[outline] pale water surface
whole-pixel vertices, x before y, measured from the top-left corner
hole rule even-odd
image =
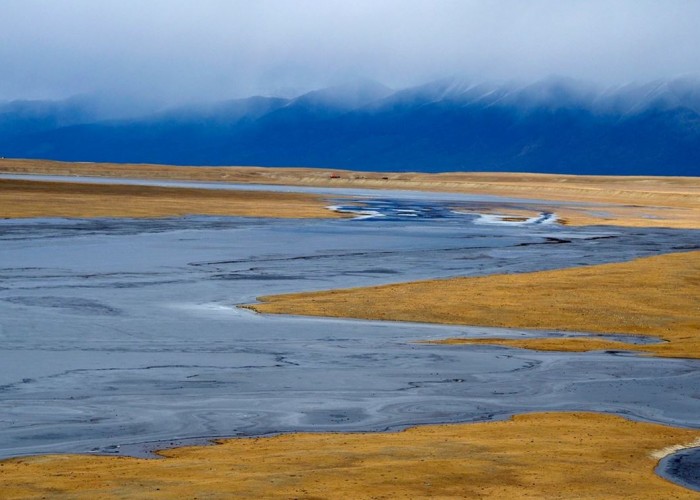
[[[139,452],[157,445],[129,444],[202,437],[253,435],[291,431],[377,431],[433,422],[464,422],[500,418],[518,412],[557,410],[591,410],[617,413],[637,419],[700,428],[699,360],[657,359],[618,352],[540,353],[499,347],[418,345],[412,341],[457,336],[523,336],[535,333],[511,330],[260,315],[234,307],[260,295],[366,285],[439,277],[530,271],[623,260],[698,247],[698,231],[606,227],[568,228],[552,224],[506,225],[473,224],[475,217],[454,212],[455,204],[468,212],[484,199],[375,194],[369,204],[380,216],[359,220],[287,220],[201,217],[155,220],[100,219],[96,220],[33,219],[0,221],[0,457],[50,452]]]

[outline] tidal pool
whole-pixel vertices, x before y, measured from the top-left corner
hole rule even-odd
[[[261,316],[235,307],[263,295],[444,277],[530,271],[618,261],[696,247],[698,231],[605,227],[569,228],[551,224],[474,224],[475,217],[454,212],[455,204],[470,205],[464,198],[397,197],[382,192],[369,203],[380,215],[359,220],[288,220],[205,217],[153,220],[109,219],[80,220],[38,219],[0,221],[0,457],[52,452],[139,453],[156,445],[145,443],[225,436],[258,435],[290,431],[379,431],[419,424],[497,419],[514,413],[553,410],[586,410],[612,412],[636,419],[690,427],[700,427],[700,361],[642,357],[623,352],[547,353],[483,346],[442,346],[417,344],[413,341],[450,337],[534,335],[526,331],[281,316]]]
[[[662,459],[656,469],[656,471],[660,476],[677,484],[693,490],[700,491],[700,447],[692,447],[694,448],[683,449],[674,453],[670,454]]]

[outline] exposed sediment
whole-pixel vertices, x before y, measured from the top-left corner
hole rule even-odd
[[[260,303],[248,307],[262,313],[293,314],[503,327],[646,335],[657,336],[667,341],[659,344],[639,345],[633,349],[660,356],[700,358],[700,252],[688,252],[638,259],[631,262],[588,266],[541,272],[425,281],[361,288],[260,297]],[[441,343],[485,343],[546,350],[579,351],[598,349],[621,349],[621,342],[562,338],[549,339],[447,339]]]
[[[0,179],[0,218],[57,217],[85,218],[90,217],[167,217],[193,214],[211,215],[290,218],[326,218],[343,216],[325,208],[327,203],[322,196],[309,194],[256,191],[224,191],[201,189],[148,186],[83,184],[66,182],[47,182]]]

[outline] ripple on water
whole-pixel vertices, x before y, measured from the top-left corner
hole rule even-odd
[[[208,436],[233,436],[299,431],[375,431],[426,423],[465,422],[536,410],[600,410],[672,425],[700,426],[697,393],[700,380],[698,361],[615,356],[599,352],[573,354],[530,352],[502,348],[425,346],[412,341],[461,336],[526,336],[534,333],[450,326],[259,315],[232,307],[261,295],[380,284],[450,276],[532,271],[624,260],[697,244],[697,232],[641,228],[578,228],[546,226],[473,225],[473,216],[450,213],[452,201],[425,198],[377,201],[373,207],[392,216],[365,221],[331,220],[293,221],[203,217],[157,220],[100,220],[0,222],[3,286],[0,296],[0,392],[0,457],[45,452],[125,451],[124,443]]]

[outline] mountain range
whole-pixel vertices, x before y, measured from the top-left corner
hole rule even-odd
[[[254,97],[178,107],[129,117],[128,110],[109,109],[89,97],[77,97],[61,101],[17,101],[0,103],[0,156],[75,161],[154,163],[181,165],[246,165],[330,167],[378,171],[495,171],[638,175],[700,175],[700,80],[683,78],[605,88],[564,78],[551,78],[533,83],[473,83],[451,78],[396,91],[369,80],[310,92],[294,98]]]

